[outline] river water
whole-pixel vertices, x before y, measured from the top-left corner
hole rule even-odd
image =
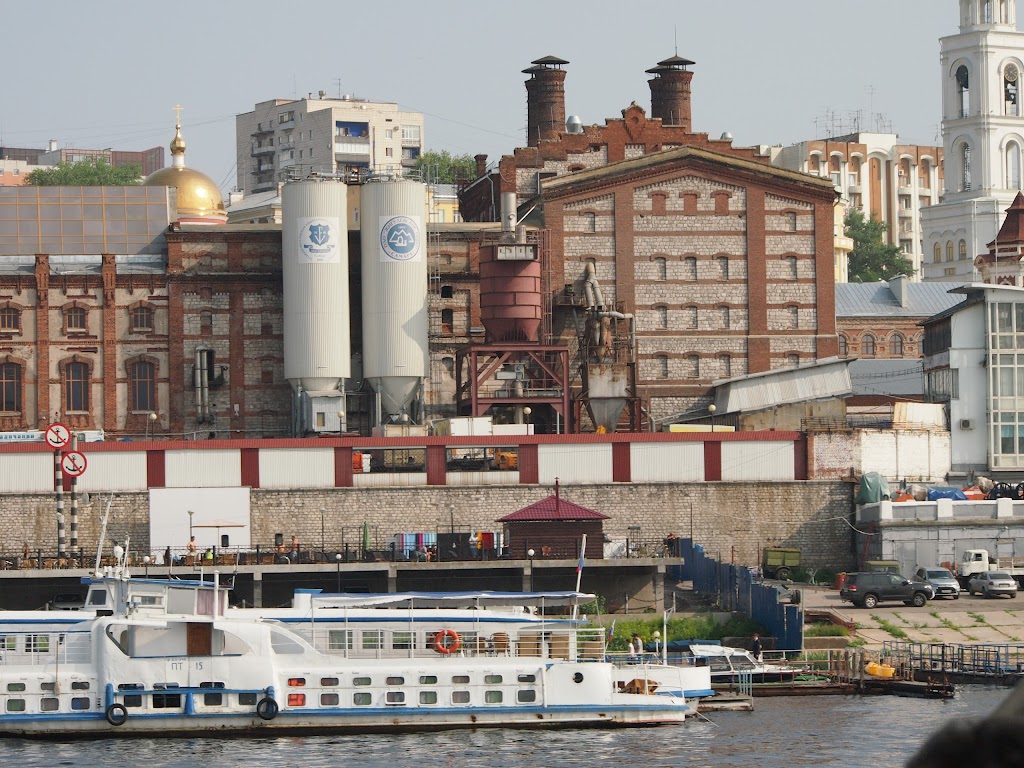
[[[788,768],[792,766],[834,766],[868,768],[902,766],[930,734],[946,721],[989,714],[1008,694],[1010,689],[966,686],[949,702],[887,696],[861,697],[758,698],[753,713],[709,713],[709,721],[694,720],[683,725],[656,728],[546,731],[488,730],[395,735],[237,739],[107,739],[77,742],[0,740],[0,765],[27,767],[75,766],[165,768],[256,766],[318,768],[347,766],[362,768],[402,768],[419,764],[433,768],[593,768],[597,766],[724,768]]]

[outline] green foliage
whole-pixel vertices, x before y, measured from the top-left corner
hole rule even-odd
[[[446,149],[439,152],[431,151],[422,153],[415,161],[415,169],[421,173],[422,177],[426,183],[449,184],[456,184],[462,181],[468,181],[476,178],[476,163],[473,157],[467,154],[463,155],[452,155]]]
[[[908,636],[904,630],[879,616],[873,614],[872,617],[878,624],[880,628],[888,633],[893,637],[899,639],[906,639]]]
[[[845,627],[833,624],[816,624],[805,627],[804,632],[804,637],[846,637],[850,635],[850,631]]]
[[[605,612],[606,600],[603,596],[597,595],[595,601],[585,604],[581,604],[579,607],[579,613],[588,616],[593,616],[602,614]]]
[[[140,163],[130,163],[120,166],[112,166],[101,158],[89,158],[75,163],[62,162],[55,166],[37,168],[25,176],[25,184],[37,186],[118,186],[139,185],[142,181]]]
[[[889,226],[872,215],[868,220],[859,209],[851,209],[847,214],[845,220],[845,232],[853,241],[854,247],[849,259],[849,282],[875,282],[890,279],[901,274],[910,277],[914,272],[911,261],[903,255],[900,245],[885,245],[884,238]]]
[[[710,613],[691,617],[677,617],[669,620],[667,626],[667,640],[721,640],[726,637],[748,637],[759,629],[758,625],[746,617],[734,616],[719,624]],[[615,620],[615,633],[607,645],[610,652],[622,652],[626,650],[629,640],[634,632],[640,636],[645,645],[653,640],[654,631],[662,632],[663,622],[659,619],[637,619]],[[604,628],[606,633],[612,624],[606,615]]]

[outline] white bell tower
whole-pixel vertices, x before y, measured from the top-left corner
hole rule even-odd
[[[1016,31],[1016,0],[959,0],[959,33],[940,40],[940,60],[942,83],[942,127],[945,196],[942,203],[922,209],[923,250],[922,279],[933,281],[968,282],[978,279],[973,266],[974,256],[987,253],[1008,208],[1022,186],[1024,147],[1024,125],[1020,89],[1024,75],[1024,33]]]

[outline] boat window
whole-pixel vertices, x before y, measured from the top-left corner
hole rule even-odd
[[[405,693],[401,691],[388,691],[386,694],[386,703],[390,705],[399,705],[405,703]]]
[[[128,694],[123,697],[123,703],[125,707],[140,708],[142,707],[142,694]]]
[[[45,712],[51,712],[59,710],[59,700],[55,697],[43,697],[40,701],[40,711]]]
[[[7,692],[22,692],[26,691],[26,683],[7,683]]]
[[[452,684],[467,684],[471,681],[468,675],[454,675],[452,678]]]
[[[419,691],[419,703],[424,705],[437,704],[438,700],[438,696],[436,691]]]
[[[320,697],[320,702],[321,706],[337,706],[340,702],[339,694],[335,693],[322,693]]]
[[[735,657],[733,664],[734,668],[740,670],[753,669],[756,665],[754,661],[745,657]]]
[[[49,651],[50,641],[49,635],[40,634],[26,635],[26,652],[30,652],[45,653]]]
[[[303,646],[293,638],[282,632],[272,632],[271,639],[272,649],[274,653],[281,654],[300,654],[304,652]]]
[[[389,686],[397,686],[404,685],[405,681],[404,677],[397,676],[387,677],[386,684]]]
[[[520,674],[518,677],[518,682],[523,683],[532,683],[536,682],[536,676],[532,674]]]
[[[74,697],[71,701],[71,709],[75,711],[89,710],[90,706],[90,697]]]
[[[436,685],[438,681],[438,677],[431,675],[424,676],[419,676],[419,683],[422,685]]]
[[[392,649],[397,650],[414,650],[416,647],[416,633],[409,631],[396,631],[392,633]]]
[[[71,684],[71,690],[90,690],[90,683],[87,681],[73,681]]]
[[[257,693],[240,693],[238,696],[238,701],[239,705],[251,705],[253,706],[257,704]]]
[[[152,706],[154,709],[165,708],[180,708],[182,705],[182,699],[181,694],[153,694],[152,699]]]
[[[352,650],[352,630],[329,630],[328,635],[328,650]]]
[[[326,687],[335,686],[339,685],[339,679],[336,677],[325,677],[320,679],[320,685]]]
[[[158,690],[175,689],[180,688],[180,684],[173,682],[163,682],[161,683],[156,683],[153,685],[154,689]]]
[[[288,678],[288,687],[302,687],[306,685],[306,678]]]
[[[205,681],[199,683],[199,688],[213,688],[222,689],[226,688],[225,683],[220,681]]]
[[[361,634],[361,646],[363,650],[379,650],[383,648],[383,630],[364,630]]]
[[[305,694],[288,693],[287,702],[288,706],[295,707],[305,706],[306,698]]]
[[[487,684],[501,684],[503,680],[502,675],[490,674],[485,676],[485,680],[483,681]]]
[[[518,703],[534,703],[536,700],[536,691],[532,689],[522,689],[517,692],[517,699]]]
[[[129,691],[144,690],[144,685],[140,683],[123,683],[118,685],[118,691]]]
[[[41,690],[45,692],[52,692],[56,690],[56,682],[42,682],[40,686]]]
[[[353,686],[371,686],[372,682],[370,677],[354,677],[353,680]]]
[[[223,693],[207,693],[203,695],[203,703],[207,706],[223,706]]]
[[[485,692],[485,703],[492,704],[502,703],[503,698],[502,691],[498,690],[491,690]]]
[[[90,590],[88,597],[87,603],[91,606],[104,605],[106,602],[106,594],[105,590]]]
[[[452,691],[452,704],[468,704],[470,701],[470,695],[469,691]]]
[[[8,699],[6,707],[6,712],[24,712],[26,708],[25,701],[24,699]]]
[[[0,636],[0,650],[15,651],[17,647],[17,636],[8,636]]]
[[[353,704],[359,706],[366,706],[372,704],[372,698],[370,692],[360,692],[353,695]]]

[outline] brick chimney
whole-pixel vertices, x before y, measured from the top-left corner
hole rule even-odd
[[[564,84],[566,73],[561,66],[570,62],[553,56],[547,56],[532,62],[533,66],[522,71],[531,77],[526,81],[527,97],[527,146],[536,147],[542,141],[556,139],[559,134],[565,131],[565,107]]]
[[[487,154],[476,154],[474,158],[476,165],[476,174],[478,178],[484,176],[486,172],[487,158]]]
[[[661,62],[655,67],[645,71],[653,76],[649,83],[651,94],[651,118],[661,118],[664,125],[679,126],[688,132],[692,132],[691,121],[690,84],[693,73],[686,68],[696,62],[675,55]]]

